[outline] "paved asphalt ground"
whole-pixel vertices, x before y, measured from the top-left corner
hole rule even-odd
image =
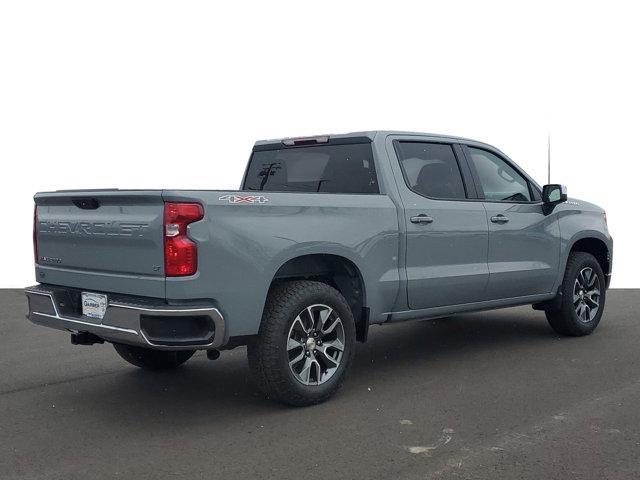
[[[369,343],[359,344],[354,368],[340,393],[326,404],[297,410],[264,400],[250,380],[243,347],[223,354],[213,363],[201,352],[180,369],[165,373],[146,373],[121,361],[110,345],[72,346],[64,333],[33,326],[24,318],[26,303],[20,290],[2,290],[0,294],[0,479],[159,479],[163,478],[214,479],[261,478],[306,480],[464,478],[501,479],[632,479],[640,477],[640,322],[637,315],[640,290],[610,290],[605,317],[594,335],[583,338],[558,338],[547,325],[543,314],[524,307],[455,317],[451,319],[372,327]]]

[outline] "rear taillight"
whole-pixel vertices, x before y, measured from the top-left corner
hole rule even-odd
[[[199,204],[195,203],[165,203],[164,208],[164,242],[165,276],[183,276],[196,274],[197,268],[197,246],[187,235],[187,227],[189,224],[202,219],[204,215],[203,207]]]
[[[38,264],[38,255],[37,234],[37,205],[34,205],[33,222],[33,240],[34,260],[35,264]]]

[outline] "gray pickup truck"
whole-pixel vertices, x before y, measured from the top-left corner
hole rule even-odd
[[[148,369],[175,368],[201,349],[213,360],[223,350],[246,344],[250,366],[268,396],[296,406],[322,402],[339,388],[352,361],[356,341],[366,342],[369,325],[448,316],[457,313],[528,304],[544,312],[552,328],[560,334],[578,336],[591,333],[601,320],[611,273],[612,243],[603,209],[581,200],[568,200],[563,185],[540,186],[501,151],[489,145],[462,138],[414,133],[380,131],[256,142],[239,191],[139,190],[82,190],[35,194],[34,241],[37,285],[26,289],[29,305],[28,319],[37,324],[71,332],[72,343],[88,345],[108,341],[127,362]]]

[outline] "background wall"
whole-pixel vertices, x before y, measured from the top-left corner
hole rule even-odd
[[[373,129],[402,129],[460,135],[493,143],[508,154],[542,183],[546,183],[546,132],[552,135],[552,181],[568,184],[569,194],[605,206],[615,241],[614,287],[639,287],[635,249],[638,231],[635,199],[640,75],[638,68],[638,10],[623,3],[557,2],[437,2],[284,2],[42,1],[0,2],[0,158],[4,204],[2,221],[0,287],[18,287],[33,283],[31,227],[33,193],[40,190],[76,188],[237,188],[250,149],[255,139]]]

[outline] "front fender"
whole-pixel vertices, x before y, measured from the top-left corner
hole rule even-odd
[[[581,210],[573,208],[559,212],[559,223],[561,235],[561,245],[560,266],[554,290],[559,288],[563,279],[569,255],[572,249],[577,242],[584,239],[595,239],[601,241],[606,246],[610,260],[612,259],[613,241],[608,231],[603,212],[592,210]],[[604,274],[610,274],[610,271]]]

